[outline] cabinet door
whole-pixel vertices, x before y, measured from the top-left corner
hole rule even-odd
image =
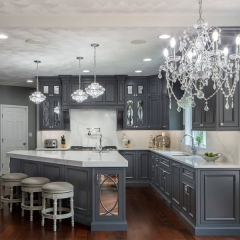
[[[154,175],[155,173],[154,178],[154,183],[156,187],[160,188],[160,186],[161,178],[160,180],[161,176],[160,167],[158,163],[156,165],[155,163]]]
[[[196,191],[195,184],[191,183],[184,178],[182,180],[182,212],[191,222],[195,224],[196,218]]]
[[[162,121],[161,107],[161,98],[159,97],[148,97],[147,102],[148,100],[147,118],[147,129],[162,129]]]
[[[142,151],[138,151],[138,161],[137,159],[138,165],[138,180],[146,180],[146,182],[149,178],[149,161],[148,157],[149,155],[148,151],[144,152]]]
[[[46,81],[40,81],[40,88],[42,92],[45,96],[51,97],[55,96],[56,97],[61,96],[61,85],[60,81],[53,81],[50,83]]]
[[[203,117],[202,118],[203,112],[204,111],[203,108],[204,108],[202,102],[202,100],[197,98],[196,96],[194,100],[196,104],[197,105],[193,108],[192,109],[192,129],[194,130],[198,130],[200,127],[200,130],[204,126],[202,121]]]
[[[156,96],[160,96],[160,80],[157,76],[157,80],[153,81],[149,81],[147,85],[148,85],[147,88],[148,92],[147,96],[149,97]]]
[[[218,93],[217,96],[217,105],[218,115],[217,130],[238,130],[240,129],[239,104],[240,99],[239,98],[239,90],[240,86],[238,82],[237,85],[233,99],[233,102],[234,106],[232,109],[232,101],[229,97],[229,109],[227,109],[225,108],[226,102],[225,98],[220,90]]]
[[[145,81],[138,79],[128,79],[125,84],[125,96],[130,97],[130,96],[137,97],[135,96],[141,97],[146,96],[147,92],[146,83],[146,79]]]
[[[136,180],[136,163],[135,152],[133,151],[122,151],[120,152],[123,157],[128,161],[128,166],[126,170],[126,179],[127,181]]]
[[[135,120],[134,122],[135,114],[135,106],[136,102],[135,102],[133,97],[129,98],[126,98],[125,102],[125,106],[124,123],[124,128],[127,129],[134,129],[135,127]]]
[[[150,165],[149,170],[149,177],[152,184],[156,183],[155,182],[155,153],[154,155],[151,151],[150,155],[150,159],[149,164]]]
[[[159,168],[160,174],[160,180],[159,187],[162,192],[166,197],[170,198],[171,188],[171,183],[170,172],[167,171],[161,167]]]
[[[62,113],[61,98],[48,97],[40,106],[39,111],[40,111],[39,118],[40,116],[39,122],[40,130],[47,130],[62,129],[63,127],[63,123],[62,118],[63,120]],[[60,108],[60,109],[59,113],[54,112],[54,108],[59,106]]]
[[[107,82],[106,81],[105,86],[104,101],[106,105],[111,105],[116,104],[118,103],[117,94],[117,82]]]
[[[161,94],[162,106],[162,129],[167,130],[169,129],[169,99],[168,95],[162,92]]]
[[[179,163],[173,162],[172,163],[172,193],[171,197],[172,201],[172,205],[178,209],[180,212],[181,210],[181,165]]]
[[[146,129],[146,124],[147,126],[146,119],[147,109],[146,98],[144,97],[137,97],[134,99],[135,104],[134,115],[135,129]]]

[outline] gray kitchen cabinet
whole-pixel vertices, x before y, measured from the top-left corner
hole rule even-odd
[[[138,151],[130,150],[128,151],[122,150],[118,152],[128,161],[128,166],[126,169],[126,180],[127,184],[133,184],[137,186],[139,184],[147,184],[148,186],[149,178],[149,151]]]
[[[173,161],[172,161],[171,165],[172,173],[171,177],[172,187],[172,193],[171,198],[172,206],[177,209],[177,210],[181,212],[182,205],[182,201],[181,182],[181,164],[177,162]]]
[[[146,129],[146,125],[147,125],[146,121],[147,107],[146,101],[146,97],[125,97],[125,105],[124,124],[124,129],[132,129],[137,130],[142,129]]]
[[[119,152],[128,162],[128,166],[126,170],[126,181],[130,181],[137,180],[137,172],[136,155],[136,151],[119,151]]]
[[[170,199],[171,193],[171,176],[170,171],[169,171],[164,168],[163,169],[160,165],[159,169],[160,171],[160,180],[159,187],[161,192],[162,190],[162,192],[166,197]]]
[[[61,102],[61,97],[48,97],[40,104],[39,109],[39,129],[42,130],[59,130],[64,129],[63,118],[63,114]],[[59,113],[54,112],[54,108],[59,106],[61,108],[60,109]]]
[[[154,184],[155,180],[155,154],[152,152],[150,152],[149,157],[149,179],[152,184]]]
[[[147,81],[147,77],[128,77],[125,82],[125,96],[128,97],[146,97],[147,93],[147,84],[146,86]]]
[[[214,228],[223,228],[229,226],[234,227],[240,227],[239,208],[239,187],[239,171],[235,170],[199,170],[197,189],[197,199],[199,199],[197,202],[197,226],[201,227],[204,226],[210,225]]]
[[[194,225],[196,221],[196,186],[186,178],[183,177],[182,180],[182,185],[180,189],[182,192],[182,211],[183,215],[189,219]]]
[[[48,76],[44,77],[39,77],[39,88],[42,93],[47,97],[61,97],[61,82],[59,78],[60,77],[54,76]]]

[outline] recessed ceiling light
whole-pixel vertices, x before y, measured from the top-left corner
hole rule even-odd
[[[150,58],[147,58],[143,59],[143,61],[152,61],[152,59]]]
[[[7,39],[9,37],[5,35],[3,35],[5,34],[0,34],[0,39]]]
[[[141,73],[143,71],[141,70],[136,70],[135,72],[137,73]]]
[[[142,44],[146,43],[146,40],[136,39],[138,40],[132,40],[131,43],[134,44]]]
[[[26,43],[33,44],[38,44],[42,43],[38,40],[34,39],[29,39],[25,40]]]
[[[88,70],[84,70],[81,72],[91,72]]]
[[[171,36],[167,34],[162,34],[164,35],[160,35],[159,38],[162,39],[167,39],[171,37]]]
[[[32,80],[27,80],[28,83],[32,83],[34,81]]]

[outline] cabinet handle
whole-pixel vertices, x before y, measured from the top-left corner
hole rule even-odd
[[[222,126],[225,124],[221,123],[219,124]]]
[[[204,124],[200,124],[201,127],[205,125]]]
[[[165,127],[167,126],[162,126]]]
[[[186,170],[185,173],[185,174],[190,175],[191,175],[191,172]]]
[[[150,126],[147,127],[150,128]]]
[[[185,195],[189,195],[188,190],[188,186],[189,185],[185,184],[184,189]]]
[[[100,181],[99,180],[99,174],[97,174],[96,177],[96,185],[99,185]]]
[[[137,129],[137,126],[136,127]]]
[[[162,175],[165,177],[165,173],[166,173],[164,170]]]
[[[174,163],[171,165],[178,167],[179,167],[179,164]]]

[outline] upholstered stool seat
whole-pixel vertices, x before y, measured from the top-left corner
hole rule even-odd
[[[56,231],[56,224],[57,218],[60,222],[62,218],[63,219],[71,217],[71,223],[73,227],[74,225],[74,210],[73,203],[74,189],[72,184],[65,182],[53,182],[43,185],[42,188],[43,205],[42,212],[42,226],[44,226],[44,220],[45,218],[52,219],[54,220],[53,227],[53,231]],[[62,199],[66,199],[64,198],[70,198],[70,208],[64,207],[62,207]],[[50,207],[46,208],[46,199],[52,199],[53,201],[53,207]],[[59,206],[57,206],[57,201],[59,202]],[[61,213],[64,212],[66,213]]]
[[[31,178],[27,178],[21,181],[22,189],[22,201],[21,205],[22,209],[22,218],[24,215],[24,210],[29,210],[30,212],[30,221],[33,221],[33,211],[38,210],[42,210],[42,203],[41,198],[42,186],[45,184],[50,182],[51,181],[47,178],[41,177],[29,177]],[[38,197],[35,201],[34,198],[34,194],[37,193],[38,195]],[[29,201],[26,195],[27,195],[28,192],[30,195],[30,199]],[[37,203],[37,207],[36,205]]]
[[[3,208],[4,201],[5,202],[10,204],[10,212],[12,212],[12,204],[15,203],[21,203],[21,194],[20,196],[21,182],[22,180],[28,177],[26,174],[20,173],[12,173],[4,175],[3,174],[1,181],[1,190],[2,188],[1,195],[1,208]],[[10,188],[10,195],[5,195],[6,186]],[[13,191],[15,187],[16,191],[15,194]]]

